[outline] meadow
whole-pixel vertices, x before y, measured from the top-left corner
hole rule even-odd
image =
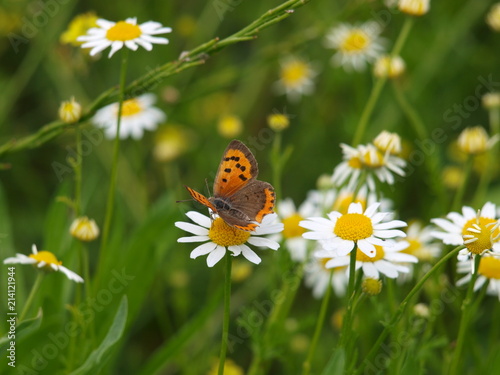
[[[500,42],[500,3],[484,0],[431,1],[419,0],[288,0],[256,1],[242,0],[111,2],[64,0],[6,1],[0,5],[0,295],[0,374],[72,374],[196,375],[463,374],[494,373],[500,365],[500,93],[500,67],[495,48]]]

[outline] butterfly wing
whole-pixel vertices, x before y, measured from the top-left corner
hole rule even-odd
[[[211,210],[215,212],[217,211],[213,205],[210,201],[208,201],[210,200],[200,193],[197,192],[189,187],[185,186],[188,191],[193,198],[194,199],[200,203],[211,209]]]
[[[241,142],[237,140],[232,140],[224,152],[214,183],[214,197],[228,197],[234,194],[256,178],[258,174],[258,165],[256,159],[248,148]]]

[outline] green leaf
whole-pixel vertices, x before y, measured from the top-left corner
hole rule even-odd
[[[345,350],[341,348],[335,349],[329,361],[326,366],[323,370],[322,375],[343,374],[345,369]]]
[[[128,301],[125,295],[122,298],[116,314],[113,320],[113,322],[106,336],[98,348],[91,353],[83,365],[71,373],[71,375],[80,375],[93,373],[97,373],[98,371],[106,362],[102,359],[109,353],[111,348],[119,341],[123,334],[128,312]]]
[[[10,339],[7,333],[0,338],[0,350],[3,352],[9,345],[10,341],[14,340],[17,341],[25,337],[38,330],[40,326],[42,321],[43,313],[42,309],[40,308],[37,314],[34,318],[27,319],[22,321],[21,323],[16,326],[15,335],[15,339]]]

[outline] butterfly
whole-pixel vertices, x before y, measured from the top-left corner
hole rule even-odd
[[[275,195],[273,186],[266,182],[255,180],[259,172],[257,161],[247,146],[237,140],[232,140],[225,150],[216,175],[213,188],[213,197],[208,198],[189,187],[185,186],[193,199],[206,206],[216,213],[229,225],[245,231],[253,231],[261,223],[264,216],[273,212],[275,201]]]

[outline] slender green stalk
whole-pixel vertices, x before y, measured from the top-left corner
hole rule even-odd
[[[481,259],[481,255],[475,255],[474,264],[474,271],[471,276],[466,296],[462,304],[462,312],[456,346],[453,355],[449,374],[452,375],[463,373],[463,369],[459,367],[461,362],[463,349],[465,343],[467,330],[469,326],[471,316],[474,285],[478,276],[478,270]]]
[[[224,369],[226,356],[229,330],[230,312],[231,283],[231,279],[232,259],[231,255],[229,251],[227,251],[225,257],[226,266],[225,273],[224,296],[224,312],[222,332],[221,348],[220,353],[219,362],[218,375],[224,375]]]
[[[122,109],[125,93],[126,76],[128,59],[128,48],[122,48],[122,59],[120,75],[120,81],[119,85],[120,89],[118,113],[116,132],[114,143],[113,158],[111,168],[109,189],[107,198],[105,218],[103,228],[101,240],[98,266],[98,270],[96,274],[95,283],[95,288],[98,288],[100,276],[105,265],[106,254],[106,250],[113,212],[115,196],[118,164],[120,144],[120,130],[122,114]]]
[[[363,374],[367,364],[372,363],[374,358],[378,351],[381,345],[388,335],[399,321],[403,314],[409,302],[423,286],[428,279],[445,263],[450,259],[457,255],[457,254],[463,247],[462,245],[455,248],[438,261],[416,284],[400,304],[398,310],[393,315],[390,321],[385,326],[383,330],[369,352],[365,357],[362,363],[355,373],[357,375]]]
[[[38,291],[42,281],[44,275],[44,271],[40,270],[38,270],[36,279],[28,297],[26,301],[23,309],[18,319],[18,323],[23,321],[25,317],[29,310],[35,296]]]
[[[331,288],[332,290],[331,282],[333,271],[333,269],[330,273],[329,277],[326,291],[321,304],[320,310],[312,340],[309,349],[307,357],[303,364],[303,375],[309,375],[310,373],[311,363],[314,357],[315,352],[324,322],[331,294]]]
[[[341,333],[339,343],[339,347],[347,347],[347,339],[350,334],[352,318],[352,311],[356,289],[355,287],[356,271],[355,267],[356,263],[357,246],[356,244],[350,254],[349,273],[348,287],[346,295],[346,312],[344,316],[343,321]]]
[[[471,171],[472,171],[473,162],[474,160],[474,156],[470,155],[469,155],[467,160],[465,164],[464,173],[464,175],[461,184],[457,190],[457,191],[454,198],[452,206],[452,211],[457,211],[460,207],[460,205],[464,203],[463,199]]]

